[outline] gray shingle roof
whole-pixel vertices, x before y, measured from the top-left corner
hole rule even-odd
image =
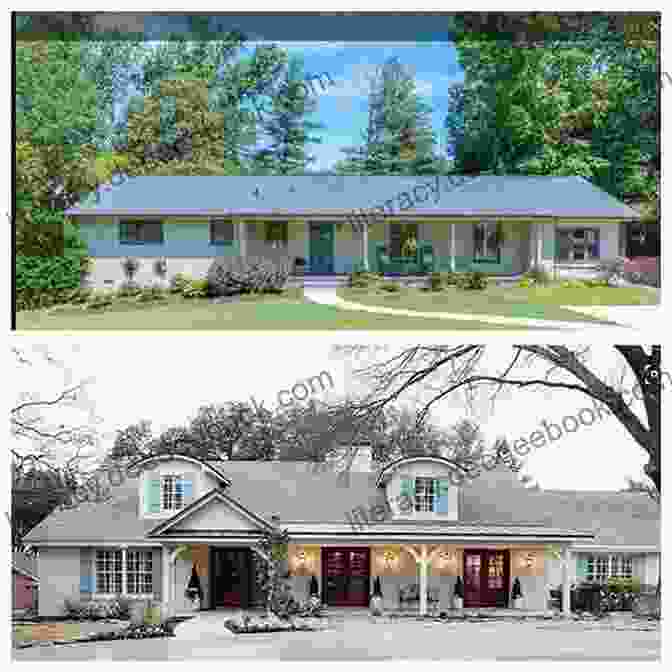
[[[102,192],[99,203],[94,200],[68,210],[66,214],[93,214],[278,215],[344,215],[356,210],[383,207],[391,200],[386,215],[489,216],[539,216],[634,219],[639,217],[638,213],[581,177],[531,176],[484,176],[469,178],[456,176],[422,177],[313,175],[289,177],[219,176],[147,176],[132,178],[121,185]],[[432,191],[419,185],[431,185]]]
[[[645,495],[635,493],[538,491],[524,488],[512,473],[492,471],[463,486],[460,496],[460,519],[458,523],[446,523],[447,528],[462,524],[468,526],[499,526],[594,531],[597,545],[659,546],[660,540],[660,516],[657,505]],[[226,492],[248,509],[268,520],[277,514],[283,523],[347,523],[346,514],[360,505],[367,509],[382,502],[382,492],[375,487],[375,474],[350,473],[349,481],[329,472],[315,473],[310,462],[252,462],[233,461],[212,463],[233,480]],[[32,530],[25,538],[25,543],[54,542],[82,542],[100,540],[126,542],[147,540],[146,535],[158,521],[138,519],[138,480],[131,480],[114,489],[112,501],[94,504],[82,504],[79,508],[55,512]],[[408,522],[389,522],[394,525],[408,526]]]

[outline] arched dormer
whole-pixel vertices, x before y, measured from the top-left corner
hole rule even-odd
[[[138,483],[139,505],[138,516],[145,518],[163,518],[173,516],[181,510],[214,489],[227,487],[231,485],[230,479],[209,463],[191,456],[171,453],[146,457],[134,463],[128,467],[129,474],[139,477]]]
[[[417,520],[458,521],[459,481],[455,473],[456,468],[453,462],[443,457],[427,456],[401,458],[385,466],[379,473],[376,483],[377,487],[384,488],[386,497],[395,518],[402,519]]]

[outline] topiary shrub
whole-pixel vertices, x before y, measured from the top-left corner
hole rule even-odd
[[[377,274],[363,269],[359,269],[352,272],[348,275],[347,286],[351,288],[368,288],[376,285],[382,279],[382,275]]]
[[[171,293],[178,294],[182,294],[185,287],[192,281],[191,277],[186,274],[182,273],[178,273],[171,278],[169,289]]]
[[[206,279],[193,279],[184,286],[182,290],[182,296],[189,299],[194,298],[204,298],[208,296],[209,290],[209,281]]]
[[[461,289],[466,290],[482,290],[486,289],[488,282],[487,276],[482,271],[471,271],[460,276],[456,285]]]
[[[208,271],[207,278],[211,293],[216,296],[229,296],[252,293],[281,293],[284,289],[290,274],[291,265],[288,259],[278,262],[262,258],[252,258],[232,257],[214,260]]]

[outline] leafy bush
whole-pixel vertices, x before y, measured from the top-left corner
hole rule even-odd
[[[487,276],[482,271],[471,271],[459,277],[458,282],[458,288],[465,290],[482,290],[486,289],[488,282]]]
[[[30,290],[26,289],[17,292],[16,301],[16,311],[41,309],[61,304],[83,304],[90,300],[93,290],[84,288],[76,288],[74,289]]]
[[[583,282],[584,286],[590,288],[605,287],[609,287],[609,280],[605,278],[603,279],[588,279]]]
[[[64,602],[64,614],[70,618],[80,620],[121,619],[126,619],[129,617],[131,600],[120,596],[112,599],[94,599],[86,602],[76,599],[66,599]]]
[[[441,291],[444,287],[443,279],[440,272],[432,272],[428,278],[428,286],[431,291]]]
[[[603,279],[606,280],[614,275],[621,278],[624,277],[626,259],[622,257],[616,257],[618,258],[607,260],[600,260],[598,264],[598,270]]]
[[[204,298],[208,296],[209,288],[209,283],[208,279],[193,279],[183,287],[182,294],[184,298]]]
[[[182,294],[186,286],[191,282],[191,278],[187,275],[182,273],[178,273],[172,277],[170,283],[170,292],[177,294]]]
[[[142,291],[141,286],[136,282],[131,280],[127,280],[122,283],[117,291],[117,295],[122,298],[132,298],[138,296]]]
[[[370,271],[359,269],[349,274],[347,284],[351,288],[368,288],[376,285],[382,278],[382,274],[377,274]]]
[[[401,291],[401,287],[399,283],[390,281],[384,282],[379,285],[379,288],[383,291],[392,293]]]
[[[532,281],[532,283],[539,285],[546,285],[550,284],[552,279],[550,273],[546,269],[541,266],[535,266],[523,274],[523,277],[528,280]]]
[[[523,277],[517,284],[517,287],[525,289],[532,287],[536,284],[535,283],[533,279]]]
[[[561,287],[567,289],[585,289],[586,285],[583,281],[574,279],[569,279],[571,280],[566,280],[561,283]]]
[[[114,293],[106,290],[102,290],[93,292],[86,304],[87,309],[92,309],[94,310],[103,309],[113,304],[114,298]]]
[[[262,258],[252,258],[232,257],[214,260],[208,271],[207,278],[211,293],[217,296],[228,296],[251,293],[282,293],[290,274],[290,264],[288,260],[277,262]]]
[[[153,302],[165,299],[165,291],[160,285],[153,285],[151,286],[141,288],[137,296],[137,300],[140,302]]]

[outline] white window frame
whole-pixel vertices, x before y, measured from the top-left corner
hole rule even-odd
[[[633,559],[631,555],[625,554],[596,554],[588,556],[586,579],[590,581],[603,584],[608,582],[609,578],[631,578],[634,576],[633,571]]]
[[[123,558],[122,549],[96,549],[94,557],[94,568],[96,584],[95,586],[96,590],[95,595],[99,597],[112,597],[123,594]],[[108,557],[112,569],[107,569],[99,570],[99,560],[103,561],[103,568]],[[101,581],[100,578],[110,576],[109,584],[105,581]],[[114,575],[118,575],[118,584],[114,581]],[[109,589],[115,589],[118,585],[119,589],[118,591]],[[115,567],[115,560],[119,562]],[[107,589],[102,591],[103,586]]]
[[[437,484],[436,479],[428,477],[416,477],[414,484],[414,511],[424,513],[435,513],[434,507],[435,503],[437,488]],[[422,484],[422,488],[418,487]]]
[[[570,245],[568,254],[568,258],[561,258],[558,254],[558,261],[562,263],[590,263],[599,260],[600,229],[596,227],[582,226],[581,227],[569,228],[562,227],[557,230],[557,236],[564,235],[569,237]],[[597,245],[597,255],[592,255],[592,244],[585,243],[589,237],[591,232],[595,234],[595,239],[592,243]],[[575,259],[576,252],[579,248],[583,249],[584,254],[582,259]],[[585,231],[584,238],[575,237],[576,231]],[[558,242],[557,248],[559,251],[560,247]]]
[[[127,585],[127,594],[134,596],[148,596],[154,594],[153,567],[153,553],[151,549],[129,549],[127,552],[126,575]],[[131,589],[132,583],[132,576],[134,577],[133,581],[137,581],[136,588],[142,589],[135,592]],[[149,586],[146,580],[149,576]],[[145,589],[149,587],[149,591]]]
[[[177,507],[177,488],[173,486],[172,493],[168,493],[168,502],[175,504],[172,506],[166,506],[166,483],[172,483],[176,484],[179,481],[184,479],[183,475],[171,473],[172,474],[161,474],[160,478],[161,484],[161,512],[176,512],[181,510],[185,507],[184,498],[184,489],[182,488],[180,505]],[[174,502],[170,498],[171,494],[176,501]]]
[[[153,557],[151,549],[138,549],[131,551],[124,547],[122,548],[96,548],[94,555],[94,567],[96,582],[96,591],[94,594],[96,598],[107,599],[112,599],[120,596],[138,598],[151,598],[154,596],[153,565]],[[128,553],[135,553],[148,554],[150,559],[149,564],[149,569],[139,573],[142,575],[149,573],[151,584],[152,592],[131,592],[127,589],[129,584],[128,580],[130,572],[128,568]],[[112,563],[116,557],[119,562],[118,567],[113,567],[113,571],[104,571],[102,575],[110,575],[119,574],[120,586],[119,591],[113,592],[99,590],[101,584],[99,580],[100,573],[98,567],[99,554],[104,554],[104,557],[112,556]],[[116,585],[104,586],[107,588],[116,587]]]

